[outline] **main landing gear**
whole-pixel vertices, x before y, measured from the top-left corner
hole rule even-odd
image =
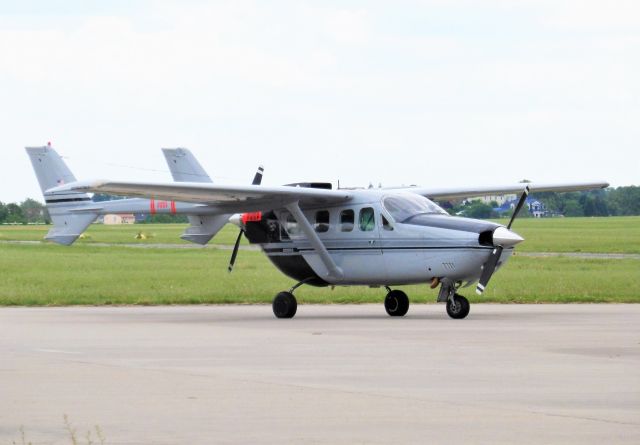
[[[274,314],[277,318],[293,318],[296,313],[297,309],[297,302],[293,294],[293,293],[284,291],[277,294],[274,299],[272,305],[273,310]]]
[[[392,290],[388,287],[386,287],[388,292],[385,298],[384,304],[386,312],[391,316],[396,316],[400,317],[405,315],[408,311],[409,307],[409,300],[407,294],[400,290]]]
[[[294,285],[290,290],[281,292],[276,295],[272,303],[272,307],[274,314],[277,318],[293,318],[297,311],[297,301],[293,294],[296,289],[311,280],[310,279],[306,279]]]

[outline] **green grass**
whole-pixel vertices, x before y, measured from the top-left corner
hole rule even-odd
[[[518,250],[524,252],[581,252],[604,253],[640,253],[640,217],[601,217],[597,218],[572,218],[518,219],[511,228],[525,238],[525,242],[518,246]],[[504,220],[499,222],[506,224]]]
[[[261,252],[241,251],[233,275],[226,272],[230,251],[214,249],[133,249],[124,246],[96,247],[93,243],[128,244],[185,244],[178,238],[186,226],[178,224],[160,225],[107,226],[94,224],[87,230],[86,236],[70,248],[47,243],[28,245],[0,244],[0,305],[146,304],[245,303],[269,303],[276,293],[291,286],[293,282],[278,271]],[[506,302],[640,302],[640,260],[583,259],[558,257],[536,258],[515,255],[494,278],[483,297],[476,297],[473,288],[462,290],[473,301]],[[640,253],[640,217],[606,218],[520,219],[513,228],[527,239],[517,249],[522,252],[563,252]],[[304,286],[295,293],[301,302],[328,303],[353,303],[380,302],[384,295],[384,290],[355,287],[330,289]],[[50,226],[0,226],[0,240],[41,240]],[[405,287],[413,302],[430,302],[435,300],[435,293],[423,285]],[[238,232],[236,227],[227,225],[213,240],[214,244],[233,244]],[[140,231],[148,236],[146,240],[135,239]]]
[[[605,253],[640,253],[640,217],[610,217],[606,218],[574,218],[518,219],[512,228],[526,239],[518,246],[518,250],[524,252],[582,252]],[[99,243],[130,244],[183,244],[188,243],[178,238],[187,225],[178,224],[123,225],[109,226],[94,224],[86,232],[83,239],[78,240],[76,245]],[[46,226],[0,226],[0,240],[41,240],[50,227]],[[227,224],[212,241],[213,244],[234,244],[239,229]],[[147,240],[135,239],[139,232],[145,233]],[[506,224],[506,220],[501,220],[500,223]]]
[[[245,303],[269,303],[276,293],[291,286],[293,281],[282,275],[261,252],[241,251],[233,275],[226,272],[230,252],[216,249],[134,249],[126,247],[103,248],[86,245],[67,247],[46,244],[38,245],[21,245],[5,244],[0,246],[0,305],[59,305]],[[613,260],[562,258],[535,258],[516,256],[495,276],[484,297],[476,297],[472,287],[461,292],[473,301],[529,303],[534,302],[617,302],[640,303],[640,260]],[[303,285],[295,294],[302,303],[353,303],[382,302],[385,290],[362,287],[315,288]],[[436,294],[425,285],[403,287],[414,302],[434,302]]]

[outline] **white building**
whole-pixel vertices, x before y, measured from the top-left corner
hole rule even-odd
[[[135,216],[132,214],[106,214],[103,219],[103,223],[106,225],[129,224],[135,224]]]

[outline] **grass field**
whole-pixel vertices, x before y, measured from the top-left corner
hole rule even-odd
[[[49,244],[0,244],[0,305],[146,304],[245,303],[268,303],[277,292],[288,288],[294,283],[276,270],[261,252],[241,251],[233,275],[226,272],[230,251],[214,249],[135,249],[125,246],[99,247],[91,243],[129,244],[134,243],[183,243],[177,237],[185,227],[169,225],[106,226],[94,225],[87,233],[87,237],[70,248]],[[464,289],[462,293],[476,302],[617,302],[640,303],[640,260],[585,259],[561,257],[535,258],[516,255],[492,280],[491,284],[483,297],[476,297],[473,288]],[[555,219],[518,221],[518,232],[527,238],[521,251],[640,253],[640,218]],[[295,293],[302,303],[382,302],[385,290],[361,287],[328,289],[303,286]],[[0,228],[0,240],[39,240],[46,233],[47,227],[17,226]],[[434,302],[436,294],[425,285],[404,287],[413,302]],[[221,244],[232,244],[237,234],[237,228],[229,226],[214,241]],[[146,240],[136,240],[135,236],[140,230],[152,236]]]
[[[633,253],[640,254],[640,217],[609,217],[607,218],[569,218],[523,219],[517,220],[513,229],[525,238],[525,242],[518,246],[518,250],[524,252],[582,252],[605,253]],[[189,244],[179,238],[186,226],[181,224],[166,224],[113,226],[94,224],[88,229],[83,238],[77,241],[77,245],[97,243],[135,244]],[[0,226],[0,240],[42,240],[50,226]],[[211,242],[215,244],[234,244],[239,229],[228,224]],[[136,239],[137,233],[143,233],[146,239]],[[506,224],[506,220],[498,221]]]

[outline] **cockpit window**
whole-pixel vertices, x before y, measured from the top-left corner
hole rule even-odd
[[[421,195],[413,194],[408,194],[404,195],[394,195],[383,198],[383,205],[396,222],[403,223],[416,215],[429,214],[443,214],[448,215],[448,213],[436,204]]]

